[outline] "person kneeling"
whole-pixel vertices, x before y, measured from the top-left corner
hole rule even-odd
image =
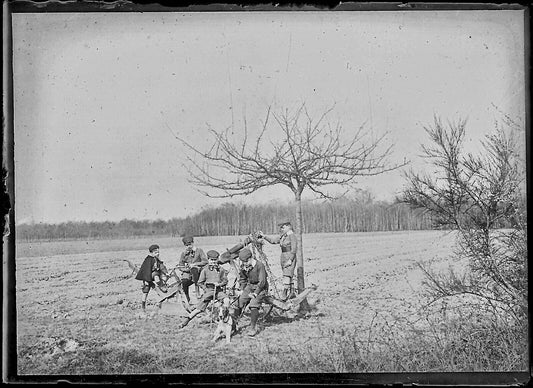
[[[180,329],[184,327],[197,315],[205,310],[210,302],[214,297],[216,301],[222,301],[225,307],[229,308],[230,301],[223,289],[227,283],[227,271],[220,267],[217,263],[220,254],[214,250],[207,251],[208,265],[203,268],[199,276],[198,283],[201,288],[205,291],[201,299],[195,307],[179,325]]]

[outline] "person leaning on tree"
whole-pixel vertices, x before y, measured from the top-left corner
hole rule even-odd
[[[142,309],[145,311],[148,294],[151,288],[155,288],[154,281],[157,286],[164,294],[168,291],[164,282],[167,270],[163,263],[163,261],[159,259],[159,245],[154,244],[149,247],[149,254],[144,260],[135,278],[135,279],[143,281],[142,290],[143,294],[142,303]]]
[[[185,251],[181,255],[179,263],[179,267],[182,273],[181,275],[183,290],[187,299],[187,302],[190,302],[189,289],[190,285],[195,284],[196,293],[196,297],[200,298],[199,291],[198,280],[201,270],[208,262],[206,255],[202,249],[194,245],[194,238],[191,236],[185,236],[182,240],[185,247]]]
[[[238,305],[234,313],[237,319],[240,315],[242,310],[248,305],[250,309],[250,317],[251,321],[247,336],[254,336],[258,333],[257,322],[262,301],[267,296],[269,287],[268,283],[266,270],[264,264],[254,258],[252,252],[247,248],[243,248],[239,253],[239,259],[241,263],[241,267],[239,277],[240,288],[242,292],[239,296],[238,301]]]
[[[296,264],[297,240],[296,236],[292,228],[290,221],[286,221],[279,224],[280,230],[280,236],[271,237],[264,235],[262,231],[257,232],[260,237],[272,244],[280,244],[281,250],[280,262],[283,275],[283,289],[281,297],[284,300],[295,297],[294,285],[293,281]]]
[[[179,328],[185,327],[196,315],[205,310],[211,300],[215,297],[215,300],[222,301],[225,307],[228,308],[230,304],[229,298],[224,291],[224,288],[228,282],[227,271],[220,267],[217,262],[220,254],[214,250],[207,251],[208,265],[203,268],[199,276],[198,285],[204,289],[204,293],[201,299],[185,319],[180,323]]]

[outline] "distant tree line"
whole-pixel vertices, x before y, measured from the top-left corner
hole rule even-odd
[[[205,209],[194,215],[184,218],[173,218],[169,220],[136,220],[124,219],[118,222],[87,222],[81,221],[56,224],[39,223],[18,225],[16,229],[17,240],[86,239],[129,238],[152,235],[165,236],[179,236],[190,234],[195,236],[242,235],[259,230],[269,233],[276,233],[278,229],[277,224],[284,220],[291,220],[294,213],[293,204],[281,204],[275,203],[252,205],[227,203],[217,207]],[[410,209],[406,204],[375,201],[368,192],[355,198],[321,202],[311,201],[303,202],[304,226],[304,233],[329,232],[353,232],[433,229],[433,221],[430,216],[420,211]]]
[[[304,218],[304,233],[331,232],[353,232],[431,229],[433,225],[431,218],[419,211],[414,211],[404,204],[399,203],[375,202],[371,201],[365,202],[350,200],[338,200],[321,203],[307,202],[302,203]],[[194,216],[186,218],[183,231],[187,234],[204,235],[242,235],[259,230],[269,233],[277,233],[279,221],[291,220],[294,213],[292,205],[269,204],[257,206],[226,204],[220,207],[204,210]]]

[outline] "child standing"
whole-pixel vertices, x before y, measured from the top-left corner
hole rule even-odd
[[[149,247],[149,254],[144,260],[135,278],[143,282],[142,290],[143,294],[142,303],[142,309],[145,310],[147,297],[150,289],[155,287],[156,285],[161,292],[165,293],[167,292],[167,288],[164,282],[166,275],[166,268],[163,263],[163,261],[159,259],[159,245],[154,244]]]

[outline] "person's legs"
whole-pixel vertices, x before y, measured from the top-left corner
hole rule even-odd
[[[161,291],[165,293],[168,291],[165,284],[163,282],[159,273],[155,271],[153,272],[152,273],[152,278],[156,285]]]
[[[188,303],[190,303],[189,288],[189,286],[193,284],[192,280],[190,279],[183,279],[182,281],[182,285],[184,293],[186,297]]]
[[[256,335],[258,331],[257,327],[256,327],[259,314],[259,309],[256,307],[250,307],[250,317],[251,321],[250,325],[250,329],[248,333],[249,336],[254,336]]]
[[[248,304],[251,299],[249,294],[250,290],[246,288],[245,288],[240,296],[239,296],[237,304],[237,308],[235,308],[234,313],[234,319],[237,320],[240,316],[243,310]]]
[[[260,292],[256,297],[251,299],[249,303],[250,313],[250,317],[251,321],[250,324],[250,328],[248,332],[248,336],[255,336],[259,331],[257,326],[257,322],[259,315],[259,309],[261,306],[262,301],[265,294],[264,292]]]
[[[142,300],[142,310],[144,311],[146,307],[146,303],[148,294],[151,288],[149,283],[144,281],[143,282],[142,291],[143,295]]]
[[[146,304],[148,293],[143,293],[142,304],[142,310],[144,311],[146,308]]]
[[[282,300],[286,300],[289,298],[295,298],[295,291],[293,285],[294,273],[296,265],[296,261],[293,261],[291,265],[288,267],[283,268],[282,272],[283,274],[283,291],[281,297]]]
[[[190,270],[191,275],[193,283],[197,283],[198,279],[199,279],[199,275],[200,271],[198,267],[192,267]]]
[[[199,300],[200,296],[200,289],[198,283],[197,284],[199,277],[200,269],[196,267],[192,267],[194,268],[191,268],[191,272],[192,282],[194,283],[195,287],[195,292],[196,296]]]

